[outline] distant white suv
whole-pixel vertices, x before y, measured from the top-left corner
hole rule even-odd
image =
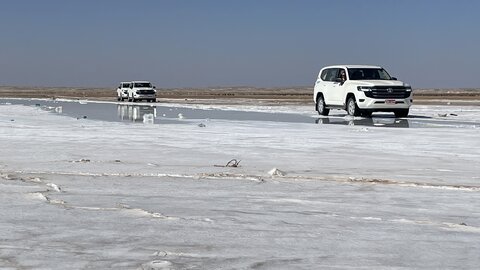
[[[132,81],[130,86],[128,90],[128,101],[130,101],[134,102],[138,100],[145,100],[151,102],[156,102],[156,93],[155,86],[152,86],[151,82],[145,81]]]
[[[410,85],[404,83],[389,75],[386,70],[378,66],[354,65],[339,65],[335,66],[329,66],[321,69],[314,87],[314,101],[316,105],[316,109],[320,115],[328,115],[331,109],[345,109],[349,115],[370,117],[373,112],[380,111],[393,112],[396,117],[407,117],[412,103],[412,89]]]
[[[131,83],[132,82],[121,82],[118,88],[117,89],[117,99],[118,101],[122,101],[128,99],[128,91],[130,87]]]

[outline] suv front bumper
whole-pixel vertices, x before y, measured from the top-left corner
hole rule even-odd
[[[136,99],[155,99],[156,97],[156,95],[154,94],[145,95],[141,94],[135,94],[132,96]]]
[[[408,109],[412,104],[413,100],[409,99],[375,99],[368,98],[364,99],[358,99],[357,102],[357,106],[361,109]]]
[[[364,93],[358,93],[356,97],[357,105],[360,109],[383,110],[388,111],[389,109],[393,110],[398,109],[408,109],[412,105],[413,99],[411,95],[407,98],[374,98],[366,97]]]

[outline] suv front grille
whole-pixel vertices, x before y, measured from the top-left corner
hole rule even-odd
[[[410,97],[411,91],[407,92],[405,87],[397,86],[376,86],[371,89],[371,91],[365,92],[365,95],[370,98],[387,99],[402,99]]]
[[[153,90],[137,90],[137,94],[148,95],[150,95],[155,94],[155,91]]]

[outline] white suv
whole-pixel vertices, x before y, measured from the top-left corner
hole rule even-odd
[[[389,75],[386,70],[378,66],[354,65],[339,65],[335,66],[329,66],[321,69],[314,87],[314,100],[318,113],[325,116],[329,114],[330,109],[345,109],[349,115],[370,117],[372,112],[379,111],[394,112],[396,117],[407,117],[412,103],[412,89],[410,85],[404,83]]]
[[[128,101],[130,101],[134,102],[138,100],[146,100],[150,102],[156,102],[156,93],[155,86],[152,86],[151,82],[145,81],[132,81],[129,89],[128,90]]]
[[[126,99],[128,99],[128,91],[130,87],[131,83],[129,82],[121,82],[118,88],[117,89],[117,99],[118,101],[122,101]]]

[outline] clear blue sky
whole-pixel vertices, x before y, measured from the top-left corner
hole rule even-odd
[[[468,0],[362,0],[190,0],[136,0],[79,0],[75,1],[57,0],[2,0],[0,4],[0,85],[35,86],[57,86],[114,87],[119,81],[140,79],[152,81],[159,87],[254,86],[299,86],[312,85],[320,67],[332,64],[372,64],[384,66],[391,74],[420,88],[480,87],[480,1]]]

